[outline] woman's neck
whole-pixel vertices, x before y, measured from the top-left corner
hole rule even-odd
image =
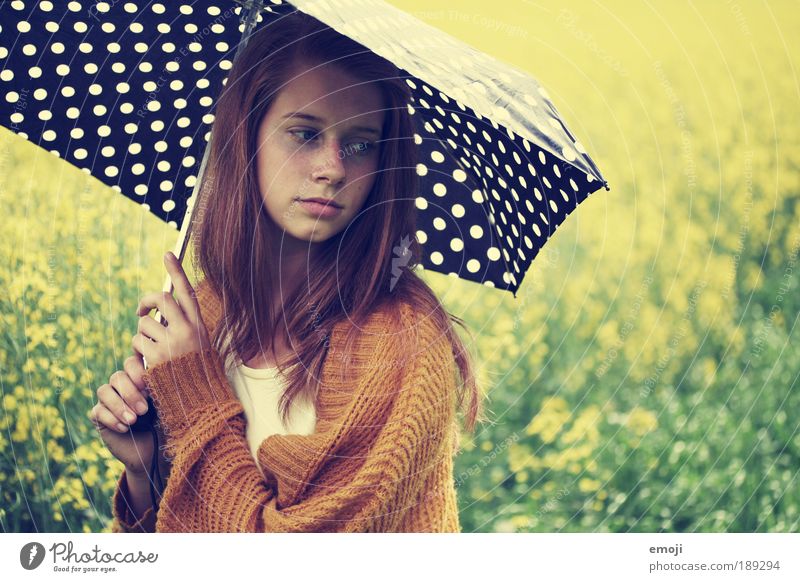
[[[277,263],[280,269],[279,282],[277,294],[272,300],[274,312],[278,314],[278,327],[275,333],[274,352],[270,343],[267,341],[260,353],[243,364],[251,368],[261,368],[274,367],[279,363],[286,363],[292,355],[292,348],[287,339],[288,334],[285,325],[288,318],[285,309],[285,302],[301,285],[305,284],[308,276],[307,267],[313,264],[309,256],[309,252],[316,252],[318,244],[301,241],[287,235],[277,245],[279,249]]]

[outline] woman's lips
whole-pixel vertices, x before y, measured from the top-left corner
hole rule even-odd
[[[309,200],[299,200],[300,205],[309,213],[319,218],[331,218],[340,214],[343,209],[330,203],[326,204]]]

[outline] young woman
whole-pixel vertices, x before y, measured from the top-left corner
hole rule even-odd
[[[170,254],[164,259],[175,286],[175,295],[155,293],[142,297],[138,332],[133,339],[134,356],[97,391],[99,403],[89,412],[111,452],[126,465],[114,497],[114,530],[174,532],[460,531],[452,466],[458,447],[458,407],[463,407],[465,428],[471,432],[482,410],[467,350],[451,325],[462,320],[447,313],[429,288],[412,270],[420,261],[415,219],[417,185],[414,132],[407,110],[408,89],[397,67],[310,17],[295,12],[255,34],[231,71],[216,111],[210,155],[195,229],[194,264],[204,277],[195,293],[176,258]],[[158,462],[168,478],[158,507],[151,506],[149,467],[154,453],[149,434],[128,432],[151,395],[166,444]],[[161,326],[147,313],[157,307],[166,320]]]

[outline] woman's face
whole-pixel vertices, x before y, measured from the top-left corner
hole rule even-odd
[[[288,236],[307,242],[322,242],[341,232],[361,209],[376,179],[385,109],[380,90],[374,83],[363,83],[335,65],[326,65],[318,67],[299,66],[278,94],[259,126],[257,160],[259,186],[267,213]],[[312,198],[334,202],[339,208],[303,201]]]

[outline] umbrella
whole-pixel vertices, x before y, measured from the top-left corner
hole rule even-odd
[[[423,249],[421,267],[516,293],[531,262],[558,227],[585,197],[607,184],[586,151],[562,121],[547,93],[532,76],[501,62],[384,2],[335,2],[320,0],[227,1],[162,3],[95,2],[87,9],[78,1],[64,3],[11,1],[0,4],[0,64],[0,123],[107,184],[180,231],[175,254],[183,256],[204,166],[215,104],[236,54],[256,29],[296,9],[305,12],[395,64],[412,91],[408,109],[415,123],[419,158],[420,191],[416,195],[418,218],[417,238]]]

